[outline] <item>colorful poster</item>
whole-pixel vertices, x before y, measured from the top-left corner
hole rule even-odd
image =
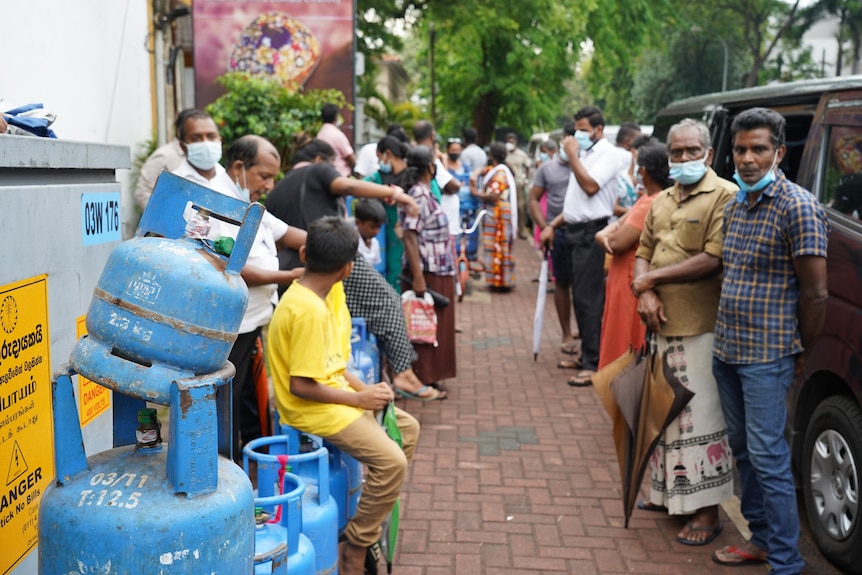
[[[223,91],[214,79],[230,71],[244,71],[272,76],[290,85],[303,86],[307,89],[337,89],[343,92],[348,102],[353,102],[354,70],[354,0],[287,0],[263,2],[236,0],[194,0],[193,5],[195,89],[197,107],[202,108],[216,99]],[[352,141],[352,112],[342,109],[345,132]]]
[[[9,573],[36,545],[38,533],[38,509],[41,496],[54,477],[54,460],[48,318],[47,274],[0,287],[0,574]]]
[[[77,393],[79,412],[80,424],[82,428],[86,426],[97,417],[109,409],[111,404],[111,391],[107,388],[97,384],[81,375],[78,375],[78,389]],[[78,339],[87,334],[86,323],[86,316],[79,316],[76,321],[76,336]]]

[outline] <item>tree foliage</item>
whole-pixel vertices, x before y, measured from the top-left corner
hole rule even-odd
[[[441,110],[444,128],[452,130],[471,124],[477,129],[480,142],[488,143],[496,125],[506,125],[526,133],[541,122],[550,124],[559,112],[561,102],[566,95],[565,83],[575,72],[579,42],[586,38],[586,14],[595,7],[596,0],[497,0],[492,3],[481,0],[438,0],[428,5],[420,34],[428,38],[429,24],[433,23],[435,34],[437,108]]]
[[[337,90],[313,90],[291,89],[274,79],[237,72],[232,72],[218,78],[218,82],[223,86],[226,92],[206,108],[218,126],[223,140],[228,145],[243,135],[259,135],[268,139],[280,152],[282,159],[282,169],[287,169],[292,136],[301,130],[315,134],[321,126],[320,109],[324,103],[333,102],[341,108],[347,104],[344,94]]]

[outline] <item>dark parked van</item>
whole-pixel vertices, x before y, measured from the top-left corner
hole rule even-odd
[[[862,76],[790,83],[719,93],[680,100],[660,112],[655,121],[655,135],[664,141],[669,127],[685,117],[700,119],[709,125],[715,151],[714,169],[728,180],[734,171],[730,125],[736,115],[752,106],[768,107],[782,114],[787,119],[786,138],[787,152],[780,167],[790,179],[810,190],[825,207],[832,227],[827,257],[829,297],[825,327],[814,345],[804,375],[794,385],[788,396],[788,437],[813,536],[824,555],[848,574],[862,575],[862,508],[859,483],[862,472],[862,264],[862,87]]]

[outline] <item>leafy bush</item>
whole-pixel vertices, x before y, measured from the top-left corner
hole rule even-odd
[[[224,143],[228,146],[239,137],[246,135],[257,135],[267,138],[280,152],[282,159],[282,171],[288,170],[292,136],[301,130],[315,135],[321,126],[320,111],[324,103],[331,102],[342,108],[348,104],[341,90],[313,90],[291,89],[274,79],[234,71],[217,79],[227,92],[206,108],[218,126]]]

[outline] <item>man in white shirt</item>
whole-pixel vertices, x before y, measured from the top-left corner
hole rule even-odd
[[[542,243],[553,246],[554,229],[565,226],[565,248],[571,255],[571,284],[573,305],[582,340],[582,371],[567,381],[570,385],[578,387],[591,385],[591,378],[598,366],[601,326],[604,304],[604,251],[594,240],[595,233],[604,228],[613,212],[617,197],[616,179],[621,171],[628,167],[615,147],[603,137],[604,119],[600,108],[588,106],[575,113],[575,135],[565,137],[561,142],[572,171],[562,211],[541,234]]]
[[[471,173],[478,169],[487,168],[487,153],[476,143],[477,139],[477,133],[474,128],[468,127],[463,130],[463,143],[464,147],[461,153],[461,160],[463,164],[467,166]]]
[[[460,184],[443,165],[436,147],[436,132],[432,123],[421,119],[413,126],[415,144],[427,146],[435,152],[436,175],[431,185],[432,194],[441,202],[441,206],[448,220],[450,235],[457,235],[461,234],[460,219],[460,201],[458,195]]]
[[[302,274],[302,268],[286,271],[278,269],[277,250],[282,246],[297,249],[305,242],[305,231],[289,226],[269,213],[265,213],[241,275],[249,289],[248,305],[239,329],[239,333],[228,358],[237,367],[232,386],[233,410],[233,456],[235,461],[241,461],[241,445],[263,435],[253,372],[258,338],[264,325],[268,324],[276,301],[276,285],[288,285]],[[178,138],[186,156],[183,162],[173,173],[228,196],[247,202],[254,202],[274,187],[274,178],[280,170],[280,156],[270,142],[257,136],[244,136],[231,146],[227,155],[228,170],[224,169],[220,164],[222,142],[215,123],[209,115],[200,110],[188,116],[178,131]],[[210,237],[227,236],[235,238],[239,227],[211,218]]]

